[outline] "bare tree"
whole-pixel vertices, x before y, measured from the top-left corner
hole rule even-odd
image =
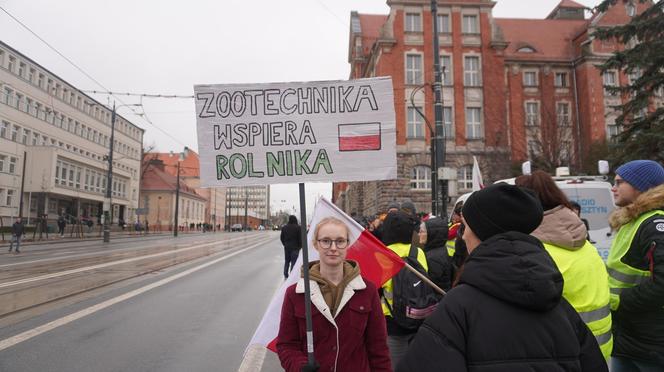
[[[534,168],[553,173],[557,167],[566,166],[572,168],[578,155],[576,151],[574,133],[571,123],[571,111],[569,103],[561,102],[557,102],[555,109],[546,105],[542,105],[541,110],[541,121],[538,117],[536,122],[529,122],[527,117],[527,131],[527,154],[532,163]]]

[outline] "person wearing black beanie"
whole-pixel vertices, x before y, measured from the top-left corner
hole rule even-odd
[[[458,279],[458,284],[445,295],[432,315],[427,318],[416,334],[405,355],[397,365],[394,371],[463,371],[470,370],[500,372],[533,370],[550,371],[591,371],[608,372],[608,367],[595,338],[573,307],[562,297],[563,279],[553,260],[538,239],[528,234],[537,228],[542,220],[543,211],[539,200],[528,190],[500,182],[473,193],[464,204],[461,218],[465,226],[463,238],[468,248],[469,255]]]
[[[414,227],[418,223],[415,217],[401,210],[393,213],[388,213],[382,225],[383,229],[382,233],[383,242],[386,246],[400,257],[408,257],[412,244]],[[416,332],[402,327],[395,321],[390,309],[393,308],[393,282],[390,278],[381,288],[382,293],[381,298],[384,315],[385,315],[388,337],[387,341],[391,359],[394,366],[401,359],[406,351],[409,344]],[[428,263],[424,251],[420,248],[415,247],[417,250],[417,261],[428,273]]]

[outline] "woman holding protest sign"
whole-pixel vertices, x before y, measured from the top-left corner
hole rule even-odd
[[[387,336],[385,323],[376,287],[360,275],[360,268],[356,261],[345,260],[349,244],[349,228],[345,223],[333,216],[322,219],[314,228],[312,243],[319,254],[321,260],[310,262],[309,269],[311,292],[313,333],[315,359],[320,366],[320,370],[345,371],[391,371],[391,364],[386,340]],[[287,371],[308,371],[315,370],[307,366],[307,355],[304,294],[304,280],[300,279],[297,284],[291,286],[286,290],[276,347],[283,368]]]

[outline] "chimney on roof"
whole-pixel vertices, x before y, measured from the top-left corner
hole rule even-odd
[[[585,10],[588,8],[584,6],[571,0],[562,0],[547,17],[547,19],[564,20],[581,20],[585,19]]]
[[[155,167],[155,168],[160,170],[164,172],[165,168],[163,160],[159,159],[151,159],[148,164],[151,166]]]

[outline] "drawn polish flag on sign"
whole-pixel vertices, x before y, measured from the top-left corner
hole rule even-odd
[[[339,151],[372,151],[381,149],[381,124],[377,122],[373,123],[338,124],[339,144]]]

